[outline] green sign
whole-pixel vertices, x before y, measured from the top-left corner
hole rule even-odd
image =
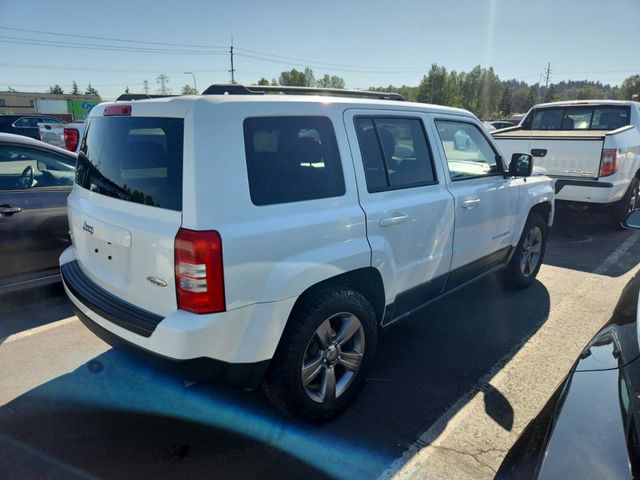
[[[88,115],[90,111],[93,107],[100,102],[93,100],[67,100],[68,104],[68,109],[69,113],[73,116],[74,121],[83,121]]]

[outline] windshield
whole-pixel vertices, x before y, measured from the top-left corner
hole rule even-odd
[[[93,192],[127,201],[163,208],[180,211],[182,207],[183,120],[170,118],[113,117],[109,118],[93,118],[88,126],[87,133],[79,154],[76,177],[76,184]]]

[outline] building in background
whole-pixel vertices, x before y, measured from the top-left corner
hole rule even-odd
[[[0,91],[0,114],[34,114],[39,113],[57,117],[66,121],[83,121],[88,114],[92,107],[101,102],[101,98],[95,95],[51,94],[52,93],[31,92]]]

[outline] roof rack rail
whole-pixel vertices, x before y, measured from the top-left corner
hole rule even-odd
[[[344,97],[363,98],[385,100],[407,101],[404,97],[397,93],[339,89],[308,87],[276,86],[259,86],[255,85],[247,86],[236,84],[212,84],[201,94],[206,95],[253,95],[276,94],[301,95],[320,95]]]
[[[163,95],[157,94],[159,95],[145,94],[126,93],[119,96],[115,101],[131,101],[149,99],[154,98],[175,97],[179,95]]]

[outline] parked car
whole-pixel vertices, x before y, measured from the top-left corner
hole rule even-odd
[[[41,139],[38,123],[65,124],[66,122],[55,117],[43,115],[21,114],[2,114],[0,117],[0,133],[10,133],[24,136],[39,140]]]
[[[84,132],[85,124],[81,122],[71,123],[52,123],[47,122],[38,124],[41,140],[52,145],[67,149],[72,152],[77,153],[80,145],[80,140]]]
[[[537,417],[527,426],[506,456],[495,478],[499,480],[515,479],[519,480],[573,478],[586,480],[607,478],[624,479],[638,478],[640,474],[640,341],[638,326],[638,306],[640,287],[640,273],[637,273],[624,289],[611,319],[588,344],[576,361],[570,372]],[[625,225],[640,230],[640,211],[636,210],[629,217]]]
[[[76,183],[67,203],[73,245],[59,257],[64,285],[81,321],[110,343],[122,344],[190,366],[206,363],[208,371],[250,388],[262,384],[273,403],[287,413],[318,421],[334,417],[354,401],[371,369],[381,329],[412,315],[420,308],[483,275],[501,270],[508,286],[525,287],[533,282],[542,262],[554,210],[552,181],[545,177],[531,177],[531,155],[515,155],[509,166],[477,118],[465,110],[380,99],[403,97],[372,92],[337,92],[273,87],[211,86],[204,95],[101,104],[92,109],[79,153]],[[447,131],[463,131],[474,143],[473,151],[457,151]],[[268,95],[275,90],[295,95]]]
[[[0,293],[24,287],[40,285],[60,280],[58,258],[61,252],[70,245],[67,220],[66,201],[74,182],[76,155],[67,151],[27,137],[10,134],[0,133],[0,264]]]
[[[518,127],[492,133],[498,144],[506,155],[516,152],[530,152],[534,157],[535,165],[545,168],[549,176],[556,179],[556,200],[582,206],[605,207],[606,219],[611,225],[619,226],[628,212],[639,206],[638,199],[640,172],[640,103],[630,101],[590,100],[588,101],[558,102],[536,105],[525,116]]]

